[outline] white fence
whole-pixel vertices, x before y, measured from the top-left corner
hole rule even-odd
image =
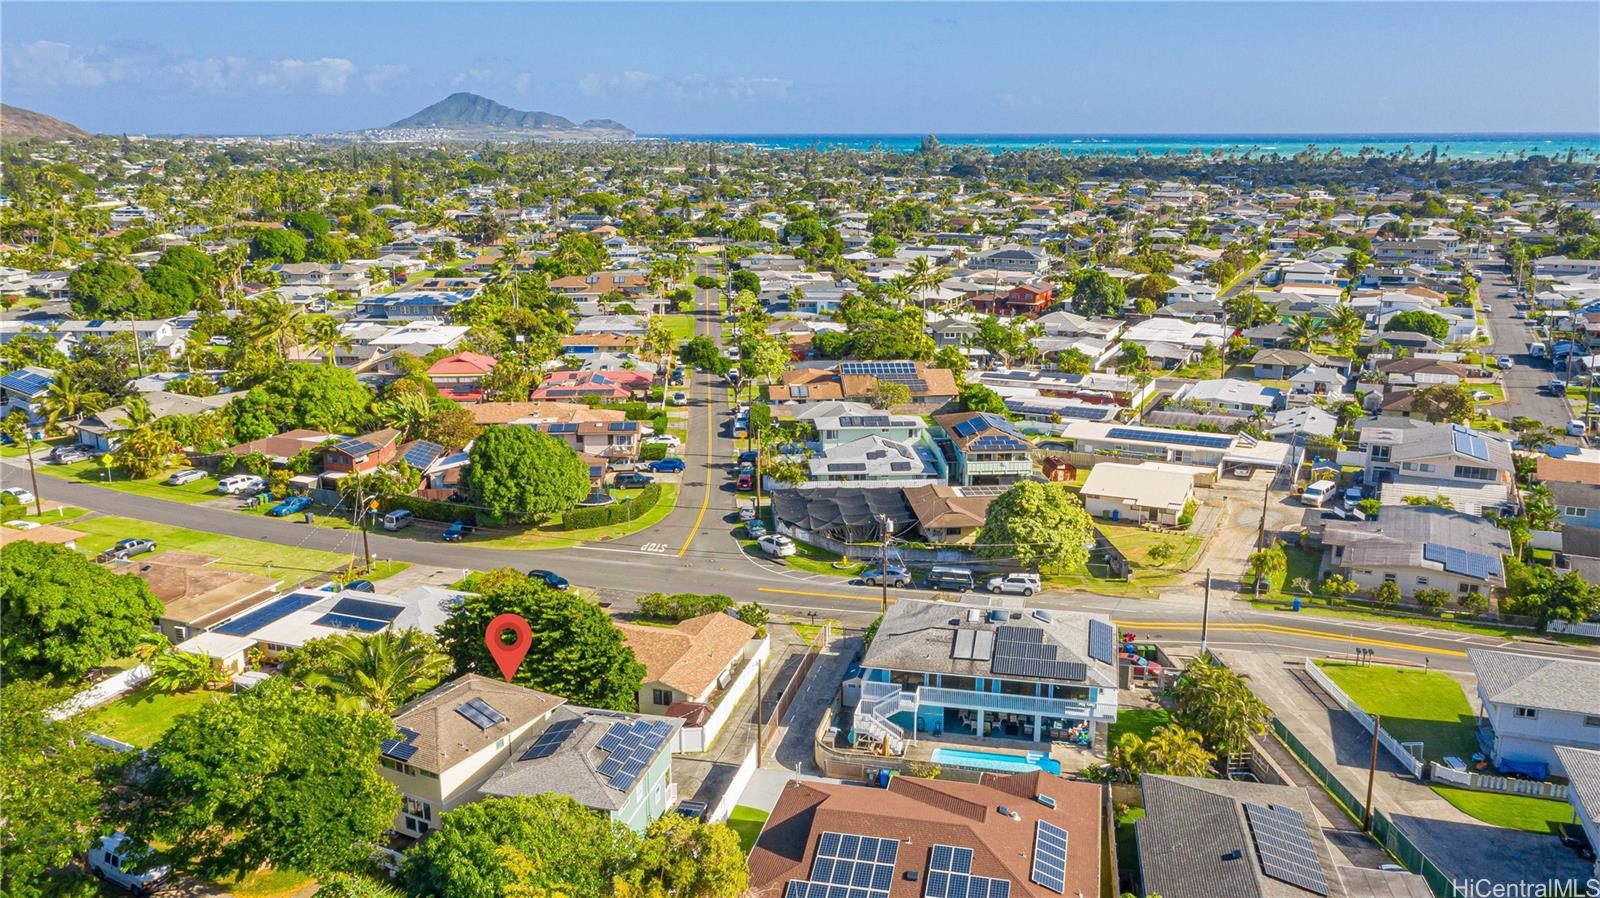
[[[134,667],[107,678],[64,701],[48,711],[48,716],[53,720],[63,720],[89,709],[106,703],[136,688],[150,678],[152,672],[148,665],[142,663]]]
[[[1550,620],[1547,628],[1549,632],[1579,635],[1590,637],[1600,637],[1600,622],[1587,621],[1574,623],[1561,620]]]
[[[756,678],[760,669],[770,655],[770,638],[761,638],[751,655],[721,698],[713,712],[701,727],[685,726],[680,729],[677,751],[681,753],[705,752],[715,741],[717,736]]]
[[[706,822],[723,822],[728,819],[759,766],[759,751],[756,743],[752,743],[744,759],[739,766],[716,805],[707,811]]]
[[[1459,771],[1441,764],[1433,764],[1431,775],[1433,780],[1461,786],[1469,789],[1564,801],[1568,799],[1569,786],[1554,783],[1515,779],[1489,774],[1481,774],[1469,771]]]
[[[1356,719],[1369,734],[1374,731],[1374,719],[1364,711],[1329,678],[1322,671],[1310,657],[1304,660],[1304,668],[1309,676],[1331,697]],[[1426,766],[1424,761],[1415,756],[1390,734],[1380,728],[1378,736],[1381,745],[1408,771],[1421,781]]]

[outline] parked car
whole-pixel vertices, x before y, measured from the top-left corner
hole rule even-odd
[[[535,569],[527,572],[530,578],[541,581],[551,588],[562,590],[570,589],[570,581],[563,577],[551,571],[542,569]]]
[[[446,528],[441,535],[441,539],[445,541],[452,542],[460,541],[469,528],[465,522],[461,521],[454,521]]]
[[[613,486],[620,488],[642,488],[654,482],[654,478],[646,474],[634,472],[627,472],[614,475]]]
[[[707,802],[687,799],[679,802],[673,813],[699,821],[704,819],[708,809]]]
[[[757,545],[763,552],[775,557],[786,557],[793,556],[796,552],[796,547],[794,543],[789,537],[779,534],[770,534],[760,537],[757,541]]]
[[[741,502],[738,507],[738,514],[741,521],[749,521],[754,520],[757,516],[757,512],[755,506],[751,503],[745,502]]]
[[[753,466],[759,458],[760,453],[756,450],[746,450],[740,452],[737,461],[740,466],[750,465]]]
[[[665,458],[649,462],[646,466],[647,470],[656,473],[680,473],[686,470],[686,464],[683,459],[671,455]]]
[[[248,495],[260,492],[267,488],[267,483],[264,478],[250,474],[235,474],[218,481],[217,492],[227,495]]]
[[[1481,308],[1482,312],[1487,315],[1493,312],[1492,306],[1488,303],[1482,303]]]
[[[765,524],[758,519],[752,519],[744,523],[744,528],[749,538],[757,539],[767,534],[767,529]]]
[[[1307,486],[1300,496],[1301,504],[1312,507],[1322,507],[1335,494],[1337,486],[1332,480],[1319,480]]]
[[[345,584],[343,588],[346,590],[367,593],[375,593],[375,585],[371,580],[363,579],[356,579]]]
[[[150,895],[171,872],[167,865],[147,866],[144,862],[149,856],[148,848],[138,845],[122,832],[115,832],[100,838],[87,854],[87,869],[96,877],[137,895]]]
[[[995,594],[1010,593],[1031,596],[1042,589],[1041,581],[1038,574],[1030,573],[1012,573],[993,577],[986,582],[985,586],[988,591]]]
[[[643,444],[663,444],[671,448],[675,448],[681,445],[681,440],[673,434],[657,434],[643,439]]]
[[[902,567],[891,565],[886,568],[876,567],[866,568],[859,577],[863,585],[880,586],[885,584],[897,588],[909,588],[912,584],[911,573]]]
[[[1549,381],[1544,385],[1543,390],[1548,394],[1554,396],[1564,396],[1565,394],[1567,385],[1565,381],[1558,378]]]
[[[35,495],[25,488],[15,487],[0,489],[0,494],[14,496],[17,500],[18,504],[26,505],[35,501]]]
[[[1352,486],[1344,490],[1341,495],[1341,501],[1346,509],[1354,509],[1365,497],[1363,488],[1359,486]]]
[[[670,404],[674,406],[684,406],[688,404],[688,397],[684,391],[674,391],[670,397]]]
[[[751,491],[754,489],[755,479],[753,473],[745,472],[738,475],[736,482],[736,491]]]
[[[937,566],[929,569],[924,579],[927,588],[937,590],[946,590],[963,592],[973,589],[975,584],[972,572],[966,568],[946,566]]]
[[[1568,435],[1582,437],[1587,435],[1587,426],[1584,421],[1577,419],[1573,419],[1568,421],[1565,428]]]
[[[55,447],[47,454],[47,461],[57,464],[69,464],[86,460],[91,457],[89,452],[81,446],[73,444]]]
[[[1479,389],[1471,391],[1471,397],[1474,401],[1485,402],[1492,400],[1494,397],[1492,393],[1486,390]]]
[[[267,512],[267,516],[282,517],[301,512],[311,507],[312,501],[308,496],[292,496],[274,506]]]
[[[97,561],[109,561],[126,559],[155,551],[157,545],[155,541],[147,538],[125,538],[118,541],[114,546],[97,555]]]
[[[205,472],[198,469],[188,468],[175,471],[164,480],[165,484],[173,486],[180,486],[196,482],[203,479],[207,476]]]
[[[389,531],[397,531],[410,526],[414,523],[414,515],[409,509],[396,509],[384,515],[381,522],[384,530]]]
[[[1499,294],[1499,298],[1509,298],[1513,299],[1517,298],[1518,294],[1516,290],[1513,289],[1504,291]]]
[[[675,368],[671,373],[670,378],[670,384],[674,386],[680,386],[684,384],[686,376],[686,372],[685,368],[680,366]]]
[[[1508,369],[1514,367],[1514,360],[1512,356],[1508,355],[1501,355],[1497,357],[1496,362],[1497,366],[1501,369]]]

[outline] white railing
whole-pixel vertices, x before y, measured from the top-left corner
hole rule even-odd
[[[1373,717],[1362,709],[1346,694],[1308,657],[1304,661],[1304,668],[1309,676],[1331,697],[1343,707],[1369,734],[1373,732],[1375,726]],[[1426,763],[1414,755],[1389,733],[1379,727],[1378,734],[1380,744],[1409,772],[1416,778],[1422,780]]]
[[[918,702],[915,694],[907,694],[899,684],[868,681],[863,683],[862,695],[856,720],[857,728],[863,730],[870,736],[880,736],[888,742],[891,750],[897,753],[903,748],[905,729],[889,720],[891,716],[902,711],[916,712]]]
[[[1430,775],[1433,780],[1461,786],[1468,789],[1566,801],[1569,790],[1568,786],[1555,783],[1516,779],[1488,774],[1457,770],[1442,764],[1434,764]]]
[[[1001,693],[981,692],[933,687],[920,687],[921,702],[929,704],[978,710],[1041,714],[1046,716],[1101,720],[1108,718],[1103,714],[1097,714],[1097,707],[1094,703],[1080,700],[1047,698]]]
[[[48,710],[47,714],[53,720],[62,720],[111,701],[143,684],[153,673],[148,665],[142,663],[134,667],[109,677],[78,693]]]

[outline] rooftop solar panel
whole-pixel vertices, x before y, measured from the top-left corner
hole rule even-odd
[[[403,461],[415,468],[425,469],[431,465],[445,452],[444,448],[438,444],[425,441],[419,441],[409,447],[402,457]]]
[[[1046,821],[1037,821],[1030,880],[1060,894],[1065,894],[1065,874],[1067,855],[1068,834],[1065,830]]]
[[[1216,449],[1227,449],[1233,445],[1234,438],[1179,431],[1168,431],[1143,428],[1121,427],[1113,427],[1106,432],[1109,439],[1130,440]]]
[[[417,732],[404,727],[399,727],[397,736],[387,740],[380,744],[380,753],[400,761],[408,761],[418,751],[414,743],[419,734]]]
[[[405,610],[403,606],[357,598],[347,597],[339,600],[330,610],[335,613],[391,622]]]
[[[377,449],[376,445],[366,440],[359,438],[354,438],[335,445],[334,451],[353,456],[359,456],[369,454]]]
[[[1115,663],[1115,631],[1112,626],[1102,621],[1091,619],[1089,623],[1089,637],[1088,654],[1091,658],[1107,663]]]
[[[574,719],[558,721],[547,728],[522,755],[519,760],[527,761],[551,756],[564,744],[581,721]]]
[[[223,634],[243,636],[248,635],[295,612],[303,609],[327,596],[325,594],[297,592],[280,598],[216,627],[215,631]]]
[[[390,625],[385,621],[334,613],[328,613],[314,620],[314,624],[337,629],[368,633],[373,633],[381,631]]]
[[[931,852],[924,898],[1009,898],[1011,883],[1010,879],[973,875],[971,866],[974,853],[972,849],[945,845],[935,845]]]
[[[1486,440],[1480,435],[1459,425],[1452,425],[1452,437],[1455,451],[1481,461],[1488,461],[1488,453]]]
[[[1304,817],[1297,809],[1245,802],[1244,809],[1264,875],[1323,896],[1329,895],[1330,888]]]
[[[482,699],[474,697],[454,710],[481,729],[487,729],[496,724],[506,722],[507,718],[499,711]]]

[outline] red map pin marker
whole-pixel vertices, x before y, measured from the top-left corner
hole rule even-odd
[[[505,613],[493,618],[486,629],[485,643],[505,679],[509,683],[531,646],[531,628],[524,618],[514,613]],[[516,640],[510,644],[503,643],[501,635],[509,630],[516,634]]]

